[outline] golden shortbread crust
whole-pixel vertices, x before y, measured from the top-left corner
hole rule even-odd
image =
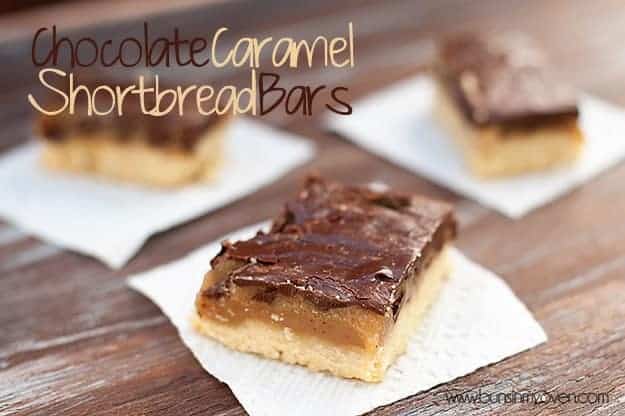
[[[506,129],[499,126],[476,127],[467,122],[443,86],[438,85],[435,106],[435,116],[446,131],[451,135],[461,148],[466,164],[474,175],[484,178],[495,178],[551,169],[574,162],[581,153],[584,140],[576,120],[528,129]]]
[[[354,378],[370,382],[378,382],[382,380],[387,369],[405,350],[410,337],[420,324],[424,314],[437,297],[443,284],[451,269],[446,247],[434,257],[428,267],[418,276],[412,276],[407,283],[404,303],[395,322],[388,316],[378,315],[371,311],[358,306],[352,306],[348,308],[333,308],[328,311],[318,309],[308,301],[312,310],[307,318],[309,321],[327,319],[345,312],[353,322],[363,321],[372,323],[368,340],[378,340],[373,343],[369,342],[359,345],[347,342],[343,343],[336,342],[336,337],[330,338],[319,332],[296,330],[284,324],[285,320],[277,312],[272,320],[255,319],[251,317],[234,323],[224,322],[217,317],[208,315],[201,304],[202,292],[197,296],[198,313],[193,318],[194,327],[201,333],[217,340],[229,347],[241,351],[255,353],[265,357],[305,366],[314,371],[326,371],[340,377]],[[277,295],[284,297],[276,303],[283,305],[291,298],[296,302],[293,296]],[[376,325],[375,314],[380,322],[386,320],[391,325]],[[206,279],[212,279],[209,272]],[[293,309],[301,309],[299,305]],[[250,302],[250,308],[255,307]]]
[[[173,187],[193,182],[210,180],[218,171],[222,158],[225,132],[230,122],[226,119],[215,126],[210,126],[191,151],[150,145],[147,140],[138,133],[133,137],[120,140],[107,130],[85,135],[75,134],[60,141],[43,140],[42,164],[52,170],[91,174],[114,180],[159,187]]]

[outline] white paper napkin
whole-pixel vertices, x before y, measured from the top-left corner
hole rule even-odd
[[[546,335],[527,309],[500,278],[469,260],[454,249],[451,254],[456,269],[445,286],[439,299],[428,313],[422,326],[410,341],[408,350],[388,372],[383,383],[374,384],[342,379],[324,374],[312,372],[304,368],[231,350],[195,332],[190,324],[195,297],[211,259],[219,250],[219,243],[215,242],[178,261],[129,278],[129,285],[155,302],[176,326],[183,341],[192,352],[206,371],[227,384],[250,416],[305,416],[356,415],[414,394],[472,372],[481,367],[496,362],[546,341]],[[256,225],[239,231],[227,237],[232,240],[250,238],[260,226]]]
[[[513,218],[517,218],[540,206],[546,204],[625,158],[625,111],[595,98],[583,97],[580,102],[581,125],[587,141],[583,155],[575,165],[544,173],[529,174],[512,178],[485,181],[474,178],[463,164],[461,153],[432,117],[434,85],[430,78],[424,75],[402,81],[378,93],[373,94],[356,103],[350,116],[331,115],[326,120],[326,126],[366,149],[406,169],[423,176]]]
[[[185,187],[179,190],[159,190],[106,182],[91,178],[47,172],[38,163],[39,148],[38,144],[28,144],[0,157],[0,216],[33,234],[54,244],[96,257],[113,268],[121,267],[135,254],[149,236],[227,204],[272,182],[293,168],[308,161],[315,152],[312,143],[295,136],[269,127],[249,119],[241,118],[234,122],[228,133],[224,167],[218,178],[210,183]]]

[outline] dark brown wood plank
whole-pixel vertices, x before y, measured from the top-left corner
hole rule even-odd
[[[51,415],[245,414],[226,386],[204,372],[180,342],[175,331],[154,305],[125,286],[124,277],[175,259],[229,231],[270,217],[310,169],[333,178],[356,183],[380,180],[399,188],[445,199],[456,203],[462,227],[458,246],[472,258],[499,273],[531,309],[550,335],[549,343],[436,388],[372,412],[380,415],[491,414],[551,415],[572,414],[618,415],[625,413],[625,301],[625,231],[621,218],[625,208],[625,165],[620,165],[557,201],[514,222],[372,155],[321,129],[317,118],[295,117],[274,113],[265,120],[317,140],[319,153],[315,161],[271,185],[228,206],[151,238],[142,250],[123,270],[111,271],[93,259],[53,247],[2,222],[0,228],[0,414]],[[353,21],[356,29],[357,65],[353,70],[302,70],[283,74],[286,85],[328,83],[349,85],[351,97],[359,97],[428,66],[434,40],[442,33],[469,28],[488,30],[526,30],[543,42],[564,77],[587,90],[625,105],[625,55],[619,49],[625,37],[625,10],[618,0],[474,1],[441,0],[384,2],[354,1],[287,2],[219,2],[148,17],[152,27],[166,32],[178,24],[190,33],[231,25],[233,37],[243,33],[306,36],[343,31],[347,21]],[[31,40],[15,37],[0,43],[3,72],[0,82],[1,121],[0,149],[7,149],[29,138],[31,112],[24,96],[35,84],[34,70],[25,57]],[[444,392],[481,390],[489,393],[517,391],[610,392],[610,403],[599,405],[534,406],[525,404],[461,404],[445,402]],[[96,15],[90,19],[77,3],[72,9],[89,28],[72,27],[73,33],[119,38],[139,30],[136,21],[102,24]],[[55,9],[41,10],[31,17],[19,16],[28,27],[55,20]],[[218,77],[240,83],[246,79],[246,71],[225,71]],[[138,2],[133,18],[143,22],[142,14],[150,11],[150,2]],[[197,75],[185,72],[181,75],[192,79]]]

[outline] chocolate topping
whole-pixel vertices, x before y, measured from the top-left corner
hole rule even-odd
[[[123,102],[123,114],[118,116],[117,109],[105,116],[87,114],[88,103],[87,96],[83,91],[76,94],[75,114],[65,112],[56,116],[40,116],[36,128],[42,138],[52,141],[60,141],[65,139],[69,133],[88,135],[99,130],[107,130],[114,133],[114,136],[121,140],[128,139],[138,133],[143,134],[150,144],[157,146],[172,147],[184,150],[192,150],[207,128],[223,120],[225,116],[210,115],[204,116],[198,112],[194,100],[186,99],[182,116],[178,114],[177,106],[170,112],[162,116],[153,116],[143,113],[139,95],[130,93],[125,96]],[[107,85],[114,89],[118,85],[123,90],[135,83],[124,79],[103,78],[92,75],[76,75],[75,85],[84,85],[92,92],[98,85]],[[109,94],[102,92],[95,95],[95,107],[103,111],[111,107],[111,98]],[[145,93],[144,109],[150,110],[155,104],[154,93]],[[59,107],[58,93],[43,100],[49,108]],[[161,100],[160,109],[168,108],[172,98],[169,93]],[[176,87],[160,81],[159,90]],[[67,86],[56,86],[67,92]]]
[[[540,122],[547,122],[564,117],[575,117],[578,113],[575,91],[567,85],[562,84],[549,69],[541,52],[525,38],[513,35],[484,38],[471,33],[448,39],[442,43],[439,52],[439,76],[449,92],[459,105],[468,120],[478,125],[500,124],[505,123],[524,124]]]
[[[382,314],[393,311],[402,298],[406,281],[412,275],[421,271],[440,250],[444,243],[455,236],[456,227],[451,206],[422,197],[390,192],[376,192],[367,188],[350,187],[309,177],[303,189],[295,199],[287,203],[283,213],[276,219],[269,233],[260,232],[252,239],[233,243],[223,242],[221,251],[210,263],[216,268],[223,261],[234,260],[242,265],[229,273],[226,278],[204,292],[204,296],[215,297],[226,295],[232,285],[264,285],[269,292],[277,290],[286,294],[300,293],[320,306],[331,307],[358,305]]]

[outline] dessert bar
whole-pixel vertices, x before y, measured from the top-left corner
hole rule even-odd
[[[486,178],[512,175],[547,169],[573,162],[580,154],[584,140],[578,124],[578,110],[575,91],[556,78],[547,65],[543,54],[527,39],[520,35],[505,35],[487,38],[472,34],[465,34],[446,39],[439,48],[439,61],[436,66],[438,90],[436,108],[436,114],[442,126],[455,138],[462,150],[469,168],[475,175]]]
[[[75,111],[72,115],[67,111],[55,116],[39,115],[34,129],[44,144],[42,160],[46,167],[55,170],[94,174],[110,179],[160,187],[176,186],[198,181],[210,180],[218,171],[222,157],[224,134],[230,120],[230,116],[202,115],[190,104],[180,116],[177,110],[162,116],[147,115],[144,110],[153,107],[154,96],[146,96],[143,108],[139,96],[131,93],[125,96],[122,116],[116,112],[106,115],[87,114],[88,98],[80,91],[76,97]],[[95,101],[96,108],[107,108],[108,103]],[[161,103],[165,108],[168,103]]]
[[[422,197],[388,191],[378,192],[367,188],[353,187],[310,177],[294,200],[289,201],[268,232],[259,231],[256,236],[246,241],[224,242],[220,253],[211,261],[212,269],[207,273],[196,300],[195,326],[198,331],[234,349],[254,353],[343,377],[375,382],[381,381],[388,367],[405,351],[408,340],[420,323],[425,311],[437,297],[451,266],[446,252],[456,233],[456,225],[451,205]]]

